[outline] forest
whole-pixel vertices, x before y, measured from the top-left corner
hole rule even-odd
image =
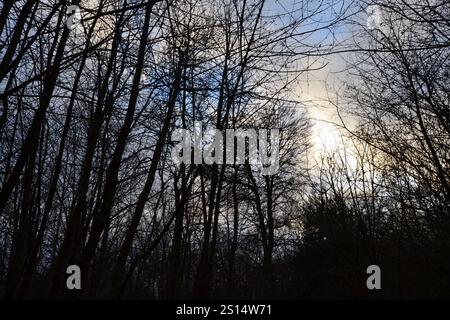
[[[0,299],[167,300],[190,299],[433,299],[450,298],[450,2],[443,0],[2,0],[0,7]],[[377,266],[381,274],[381,289],[368,287],[368,266]],[[313,95],[307,92],[318,81],[326,84]],[[71,272],[80,274],[74,289],[69,286]]]

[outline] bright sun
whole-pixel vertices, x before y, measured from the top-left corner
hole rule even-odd
[[[316,151],[327,152],[332,152],[337,150],[342,143],[342,138],[339,132],[336,127],[332,124],[327,122],[321,121],[315,121],[313,129],[313,139],[314,147]]]

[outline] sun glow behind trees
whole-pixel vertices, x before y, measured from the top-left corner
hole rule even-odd
[[[388,279],[383,292],[386,296],[448,293],[449,239],[450,184],[449,180],[448,45],[448,4],[401,1],[380,1],[384,9],[397,11],[407,24],[387,22],[380,31],[366,24],[366,7],[375,1],[266,0],[81,1],[82,22],[71,33],[66,27],[67,12],[60,1],[2,1],[0,25],[0,92],[1,96],[0,141],[0,293],[8,298],[48,297],[57,298],[176,298],[367,297],[365,282],[357,276],[379,260]],[[261,174],[248,162],[239,164],[191,163],[176,164],[170,154],[175,146],[169,136],[178,129],[192,130],[196,122],[222,133],[229,129],[280,129],[279,171],[272,175]],[[75,293],[64,290],[66,265],[80,265],[83,292]],[[424,283],[434,288],[423,291]],[[405,34],[400,26],[409,26]]]

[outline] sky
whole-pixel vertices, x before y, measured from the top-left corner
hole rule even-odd
[[[316,70],[304,73],[301,77],[300,81],[295,90],[295,94],[300,101],[306,106],[313,128],[312,130],[313,156],[318,158],[324,152],[331,152],[342,143],[341,129],[339,129],[340,121],[335,108],[329,101],[337,92],[341,92],[345,84],[345,80],[348,75],[345,73],[347,54],[332,54],[321,59],[324,66],[321,70]],[[332,36],[328,30],[315,32],[309,39],[312,43],[320,44],[325,48],[330,44],[348,41],[351,36],[351,31],[348,24],[339,24],[334,31]],[[298,8],[302,1],[300,0],[267,0],[266,9],[272,12],[279,12],[293,11],[293,8]],[[351,0],[338,1],[339,6],[332,7],[317,18],[319,24],[325,24],[336,17],[332,10],[339,11],[342,4],[349,5]],[[325,5],[333,2],[337,0],[323,0]],[[347,119],[349,123],[351,124],[351,119]]]

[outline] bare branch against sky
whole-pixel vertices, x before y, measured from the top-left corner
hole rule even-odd
[[[150,0],[3,0],[0,5],[0,294],[4,300],[43,299],[74,300],[121,299],[174,300],[248,299],[269,301],[275,299],[383,299],[450,298],[450,3],[446,0]],[[175,314],[210,317],[220,309],[201,307],[192,309],[181,303]],[[238,314],[244,309],[225,305],[224,314]],[[255,314],[272,314],[271,305],[264,304]]]

